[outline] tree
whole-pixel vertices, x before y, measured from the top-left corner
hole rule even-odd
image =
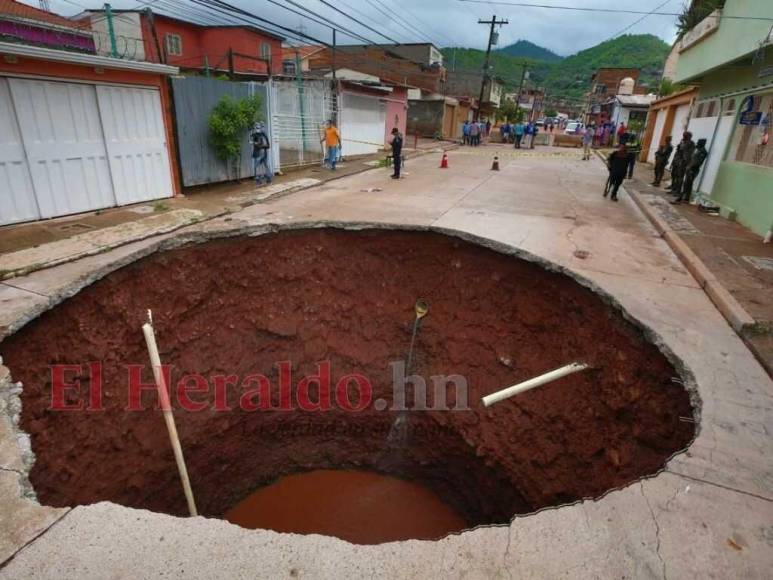
[[[515,103],[509,100],[505,100],[496,113],[497,120],[505,120],[509,122],[520,122],[523,118],[524,114],[524,110],[520,107],[516,113],[516,107]]]
[[[545,116],[549,118],[555,118],[557,115],[558,114],[556,110],[554,109],[549,109],[545,111]]]
[[[678,39],[683,36],[708,16],[715,10],[724,8],[725,0],[695,0],[685,7],[682,13],[677,19],[677,23]]]
[[[262,119],[262,99],[257,95],[238,100],[224,94],[211,112],[208,123],[210,132],[209,141],[214,150],[217,157],[226,162],[229,174],[233,172],[240,157],[246,132],[257,122]]]

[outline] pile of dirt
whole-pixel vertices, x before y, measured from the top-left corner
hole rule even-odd
[[[214,409],[215,389],[190,398],[208,405],[196,412],[177,409],[175,414],[200,512],[218,517],[256,489],[286,475],[322,469],[353,469],[379,472],[425,484],[471,525],[507,522],[516,514],[599,495],[662,469],[666,459],[692,441],[694,425],[679,418],[693,416],[688,393],[671,379],[678,374],[665,356],[615,310],[571,278],[457,239],[427,232],[304,230],[255,237],[219,240],[154,254],[99,280],[4,341],[0,349],[16,380],[24,382],[22,428],[30,434],[37,459],[30,476],[41,503],[60,507],[104,500],[176,515],[186,511],[163,421],[152,389],[141,397],[146,410],[127,411],[128,364],[148,364],[141,326],[152,308],[162,361],[173,366],[173,379],[183,374],[248,376],[260,372],[272,382],[272,406],[281,406],[277,385],[280,361],[290,361],[294,397],[298,379],[318,372],[318,361],[331,361],[333,381],[349,373],[361,373],[372,383],[374,404],[354,413],[334,406],[330,411]],[[376,399],[392,400],[392,362],[405,359],[413,321],[413,304],[421,296],[431,307],[419,331],[412,371],[424,377],[457,374],[467,379],[469,410],[410,412],[408,438],[397,448],[386,443],[396,413],[376,410]],[[51,411],[51,364],[86,364],[95,360],[103,363],[103,411]],[[479,397],[573,361],[588,362],[592,368],[485,409]],[[228,388],[225,403],[238,408],[240,389]],[[463,402],[451,384],[447,388],[449,406]],[[69,389],[66,401],[77,402],[80,393]],[[152,371],[143,369],[142,380],[152,384]],[[83,374],[81,399],[90,386]]]

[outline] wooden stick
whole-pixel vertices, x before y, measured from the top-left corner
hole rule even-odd
[[[152,323],[151,313],[148,311],[149,322],[144,324],[142,328],[145,337],[157,387],[164,418],[173,450],[178,470],[186,498],[190,515],[194,517],[198,515],[182,450],[173,416],[165,378],[163,372]]]

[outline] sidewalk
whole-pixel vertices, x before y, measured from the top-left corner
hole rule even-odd
[[[53,219],[0,227],[0,280],[4,280],[101,252],[152,236],[171,232],[191,224],[238,211],[267,199],[309,188],[330,181],[379,167],[386,157],[385,151],[373,155],[361,156],[342,162],[334,172],[318,165],[308,166],[276,176],[272,185],[258,188],[251,179],[191,188],[183,196]],[[413,140],[406,151],[407,167],[411,158],[443,148],[452,148],[456,144],[420,138],[415,149]]]
[[[745,313],[748,317],[748,322],[737,329],[745,342],[769,373],[773,377],[773,302],[770,298],[773,294],[773,244],[763,244],[761,237],[735,222],[698,211],[697,206],[684,204],[674,205],[670,203],[672,197],[665,189],[652,187],[653,169],[649,164],[637,163],[633,180],[626,180],[623,185],[627,191],[638,198],[645,213],[652,213],[666,224],[677,241],[681,241],[698,260],[697,268],[705,267],[707,277],[712,275],[745,312],[736,312],[739,318]],[[685,261],[678,248],[674,248],[677,254]],[[705,288],[715,302],[716,298]]]

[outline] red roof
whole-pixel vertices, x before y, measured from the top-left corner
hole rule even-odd
[[[15,18],[41,22],[50,25],[75,29],[82,30],[84,26],[65,17],[30,6],[14,0],[0,0],[0,16],[9,16]]]

